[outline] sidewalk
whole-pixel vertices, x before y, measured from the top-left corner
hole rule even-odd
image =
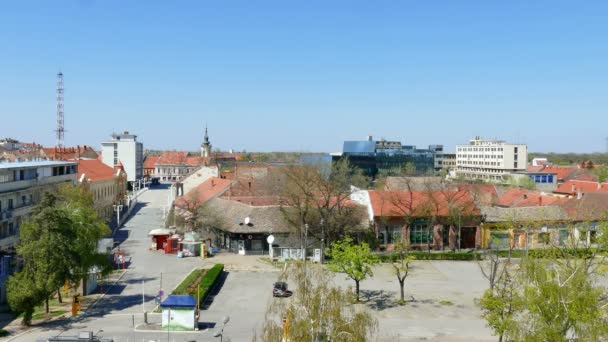
[[[4,325],[4,329],[10,332],[9,337],[14,337],[27,331],[36,329],[41,327],[48,323],[60,321],[72,318],[72,298],[67,296],[63,296],[63,303],[55,303],[50,308],[49,318],[44,314],[35,313],[30,327],[26,327],[22,325],[22,317],[16,317],[11,313],[4,312],[0,313],[0,324]],[[85,315],[87,310],[93,307],[100,299],[104,297],[107,292],[126,274],[127,270],[116,270],[111,273],[104,281],[100,281],[98,289],[103,289],[103,293],[97,293],[82,297],[81,307],[78,317]]]

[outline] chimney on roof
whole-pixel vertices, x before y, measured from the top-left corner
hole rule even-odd
[[[572,185],[571,188],[571,192],[574,193],[576,189],[575,185]]]
[[[584,195],[580,188],[579,188],[577,192],[577,199],[579,199],[580,200],[583,196]]]
[[[214,187],[215,185],[214,181],[215,180],[211,179],[211,186]]]
[[[527,199],[528,197],[527,193],[526,195],[525,193],[523,196],[524,199]]]

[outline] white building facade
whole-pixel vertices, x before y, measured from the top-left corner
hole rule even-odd
[[[21,224],[31,218],[33,208],[41,199],[45,191],[53,191],[65,184],[75,185],[77,180],[78,166],[77,162],[53,161],[30,161],[23,162],[0,163],[0,303],[6,303],[6,281],[13,270],[9,268],[9,259],[14,257],[16,245],[19,241]]]
[[[111,141],[102,142],[102,159],[103,163],[113,168],[117,166],[119,162],[123,164],[124,169],[127,175],[127,180],[131,183],[143,178],[143,143],[137,141],[137,136],[129,133],[128,131],[121,134],[113,134]]]
[[[484,140],[478,137],[469,141],[469,145],[456,145],[456,176],[474,180],[479,179],[487,181],[505,181],[510,177],[511,173],[526,171],[527,167],[528,147],[524,144],[510,144],[503,141]]]

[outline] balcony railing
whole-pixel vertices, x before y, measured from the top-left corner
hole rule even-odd
[[[75,182],[77,178],[77,174],[66,174],[68,175],[52,176],[43,178],[39,180],[35,179],[14,181],[2,183],[0,183],[0,193],[16,191],[29,188],[34,186],[41,185],[55,184],[70,181]]]

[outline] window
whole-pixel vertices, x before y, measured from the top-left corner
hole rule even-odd
[[[22,197],[21,195],[22,205],[25,206],[26,204],[26,197],[24,194]]]
[[[542,232],[538,234],[538,242],[541,243],[546,244],[550,243],[550,233],[548,232]]]
[[[433,234],[432,229],[428,229],[428,222],[418,222],[411,226],[410,235],[410,244],[424,244],[433,243]]]
[[[9,210],[13,209],[13,199],[9,199],[8,202],[8,208]]]
[[[499,249],[504,248],[508,248],[510,244],[510,235],[507,231],[507,233],[496,232],[492,232],[490,236],[490,248],[495,248]]]

